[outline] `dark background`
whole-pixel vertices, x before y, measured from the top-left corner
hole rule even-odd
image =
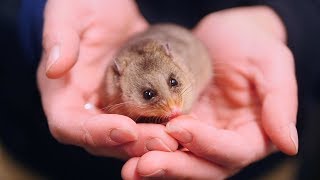
[[[0,141],[14,159],[28,167],[38,172],[49,179],[104,179],[108,178],[116,179],[120,179],[120,174],[119,169],[122,163],[118,161],[111,159],[93,157],[78,147],[68,146],[57,143],[51,136],[48,129],[44,115],[41,108],[40,99],[36,86],[35,75],[35,66],[30,66],[26,61],[21,49],[17,29],[17,14],[19,7],[19,1],[15,0],[1,0],[0,3]],[[319,65],[320,57],[319,52],[311,49],[309,54],[294,54],[297,61],[297,72],[299,84],[299,101],[300,99],[299,116],[300,152],[296,158],[299,163],[299,171],[297,172],[297,179],[315,179],[320,178],[318,165],[320,160],[319,154],[320,146],[319,134],[320,100]],[[175,10],[182,7],[172,1],[167,16],[152,16],[150,12],[157,12],[157,9],[147,3],[149,2],[140,0],[139,3],[143,12],[151,22],[166,21],[172,21],[192,27],[208,10],[194,16],[194,19],[184,20],[184,15],[178,16],[173,16]],[[268,172],[278,165],[281,160],[289,158],[280,153],[270,156],[270,157],[247,168],[233,179],[253,179],[262,173]],[[169,5],[159,5],[158,8],[167,8]],[[304,58],[309,61],[308,65],[303,64]],[[314,44],[314,48],[316,48],[320,51],[318,44]],[[183,9],[182,12],[191,12],[187,9]]]

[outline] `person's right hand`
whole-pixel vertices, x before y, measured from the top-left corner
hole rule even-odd
[[[60,142],[80,146],[95,155],[108,156],[123,158],[142,155],[150,150],[173,151],[177,149],[178,143],[163,130],[164,126],[156,124],[137,124],[132,120],[124,116],[107,114],[103,114],[99,109],[99,99],[99,91],[106,67],[119,47],[132,35],[145,29],[148,25],[139,12],[134,1],[128,0],[94,0],[90,1],[82,0],[48,0],[46,5],[43,41],[44,50],[42,56],[37,75],[38,84],[41,95],[43,106],[51,133]],[[86,106],[85,103],[90,103],[95,107]]]

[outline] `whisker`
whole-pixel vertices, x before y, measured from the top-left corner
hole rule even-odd
[[[125,107],[124,106],[131,103],[132,102],[121,102],[123,103],[119,103],[112,106],[106,111],[110,111],[108,112],[113,111],[121,107]]]
[[[192,91],[192,87],[190,83],[189,85],[182,90],[179,97],[179,101],[182,102],[183,100],[183,96],[187,93],[191,92]]]
[[[108,104],[110,104],[105,107],[100,108],[100,110],[104,111],[105,110],[111,106],[115,104],[114,103],[120,100],[121,100],[121,94],[120,94],[117,96],[112,98],[112,101],[105,102]]]
[[[188,86],[181,91],[181,95],[185,95],[183,94],[185,93],[189,90],[193,90],[191,89],[192,87],[190,83]]]
[[[119,108],[123,107],[128,104],[132,104],[132,102],[126,101],[128,102],[123,102],[116,104],[112,104],[104,108],[101,109],[108,112],[111,112]]]
[[[154,110],[153,109],[149,110],[151,109],[144,109],[137,119],[137,122],[140,123],[152,123],[161,124],[167,119],[165,115],[155,116],[150,116],[150,114],[154,114]],[[159,109],[160,108],[166,107],[164,105],[160,105]]]

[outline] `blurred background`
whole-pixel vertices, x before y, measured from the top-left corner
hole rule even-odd
[[[20,4],[18,0],[0,0],[0,7],[0,84],[0,180],[22,180],[53,179],[67,179],[68,174],[80,172],[90,167],[84,165],[73,172],[72,170],[59,171],[54,168],[67,168],[73,166],[78,166],[80,161],[78,157],[85,157],[85,162],[103,163],[103,161],[97,160],[78,148],[58,144],[51,136],[48,130],[40,104],[40,99],[36,89],[35,74],[35,66],[31,66],[25,62],[21,47],[17,29],[17,15]],[[304,179],[313,173],[318,171],[317,165],[319,157],[316,155],[320,140],[316,140],[319,135],[319,120],[316,124],[307,120],[320,118],[319,112],[319,103],[306,104],[302,103],[302,107],[309,110],[307,118],[304,118],[305,124],[309,130],[307,133],[303,132],[299,142],[304,146],[297,157],[288,157],[279,153],[272,156],[245,169],[239,176],[233,179],[254,179],[269,180],[277,179],[281,180]],[[139,1],[142,11],[146,16],[152,9],[148,8],[146,1]],[[157,21],[157,17],[148,17],[151,22]],[[115,167],[121,167],[121,163],[117,162]],[[61,160],[62,155],[69,158]],[[313,98],[319,98],[316,94]],[[118,174],[117,178],[119,178],[119,172],[114,172]],[[35,132],[34,129],[41,129]],[[80,179],[85,179],[85,175]],[[55,149],[54,153],[51,149]],[[96,173],[100,173],[97,169]]]

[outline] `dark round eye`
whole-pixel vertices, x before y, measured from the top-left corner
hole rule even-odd
[[[152,90],[148,89],[150,90],[146,90],[143,92],[143,96],[145,100],[150,100],[154,97],[156,96],[156,92]]]
[[[174,87],[178,85],[178,81],[176,79],[172,78],[170,78],[169,83],[171,86],[172,87]]]

